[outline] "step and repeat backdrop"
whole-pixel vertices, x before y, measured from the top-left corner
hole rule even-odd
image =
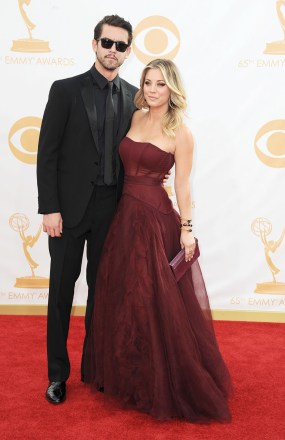
[[[285,0],[223,0],[156,1],[145,0],[139,8],[127,0],[103,2],[84,0],[73,2],[66,0],[1,0],[0,78],[1,101],[0,140],[1,145],[0,174],[1,207],[0,222],[1,263],[0,272],[0,313],[27,310],[27,306],[39,311],[47,304],[49,277],[49,258],[46,235],[42,232],[41,217],[37,212],[36,160],[40,125],[50,86],[54,80],[75,75],[88,70],[94,61],[91,43],[95,24],[106,14],[119,14],[132,23],[134,30],[132,53],[121,69],[120,76],[138,86],[141,72],[145,64],[153,58],[162,57],[173,59],[180,70],[188,97],[187,123],[193,132],[195,143],[194,165],[191,180],[194,231],[199,240],[201,251],[200,261],[214,314],[227,319],[250,317],[282,320],[282,314],[285,310],[285,37]],[[84,259],[74,298],[74,306],[84,306],[86,299],[85,266]],[[166,188],[176,207],[173,185],[174,168]]]

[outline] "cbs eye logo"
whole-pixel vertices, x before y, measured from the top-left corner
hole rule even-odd
[[[255,137],[254,144],[256,153],[258,158],[266,165],[270,167],[277,168],[285,168],[285,120],[272,120],[262,126],[257,133]]]
[[[27,164],[35,164],[37,160],[37,155],[39,136],[39,131],[41,124],[41,119],[37,117],[30,116],[22,118],[15,122],[11,128],[8,136],[8,140],[9,146],[12,152],[17,159]]]
[[[133,52],[140,61],[145,64],[156,58],[162,57],[172,59],[177,55],[180,47],[180,34],[175,24],[167,18],[162,16],[151,16],[146,18],[139,23],[134,31]]]

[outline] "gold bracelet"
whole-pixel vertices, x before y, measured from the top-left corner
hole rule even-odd
[[[183,222],[183,221],[191,223],[192,221],[192,219],[187,219],[180,217],[181,222]]]
[[[191,227],[190,229],[188,225],[188,227],[184,226],[183,226],[179,228],[181,229],[181,231],[193,232],[192,231]]]

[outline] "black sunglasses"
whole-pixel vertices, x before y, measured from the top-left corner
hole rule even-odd
[[[121,41],[114,41],[108,38],[101,38],[96,41],[101,41],[101,44],[104,49],[111,49],[113,45],[114,44],[115,44],[116,50],[119,52],[125,52],[129,46],[130,45]]]

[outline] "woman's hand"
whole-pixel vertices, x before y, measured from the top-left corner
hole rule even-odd
[[[194,254],[196,244],[195,239],[192,232],[187,232],[189,231],[182,230],[180,239],[181,249],[185,249],[185,260],[186,262],[191,260]]]

